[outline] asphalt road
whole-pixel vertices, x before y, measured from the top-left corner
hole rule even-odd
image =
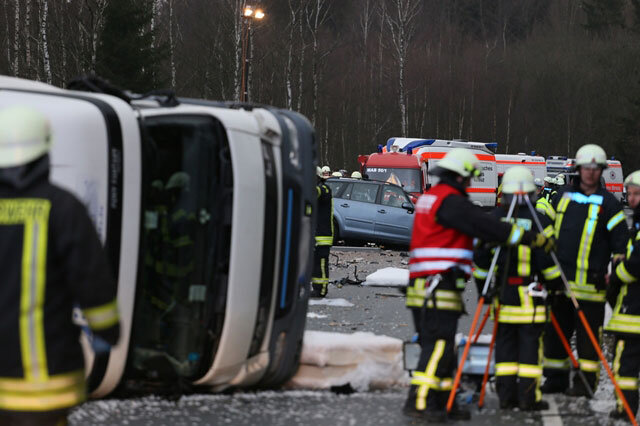
[[[71,425],[99,424],[152,425],[292,425],[332,426],[341,425],[412,425],[421,423],[404,417],[401,411],[408,388],[397,388],[383,391],[340,394],[329,391],[289,391],[239,392],[229,395],[190,395],[174,401],[153,397],[125,400],[106,400],[89,402],[75,411],[70,418]],[[317,314],[307,319],[307,329],[351,333],[357,331],[365,331],[392,336],[405,340],[413,335],[412,321],[397,288],[338,285],[331,284],[328,298],[343,298],[352,303],[354,307],[343,307],[320,305],[310,306],[309,312]],[[480,412],[472,402],[472,391],[465,393],[462,403],[472,410],[473,420],[459,424],[488,425],[543,425],[547,426],[578,425],[582,426],[616,424],[609,421],[607,414],[614,407],[613,388],[603,371],[600,387],[594,400],[589,401],[584,398],[570,399],[560,395],[544,396],[551,404],[551,410],[537,414],[499,410],[495,392],[489,387],[485,408]],[[408,258],[397,251],[361,250],[355,251],[333,250],[337,257],[331,258],[331,279],[337,281],[349,275],[352,280],[355,265],[360,279],[377,269],[389,266],[404,267]],[[467,332],[474,311],[476,298],[474,286],[468,285],[464,297],[469,315],[463,316],[459,324],[459,331]],[[488,324],[485,332],[489,334],[492,326]]]

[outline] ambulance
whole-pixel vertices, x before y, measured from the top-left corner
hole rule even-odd
[[[605,169],[602,176],[603,186],[616,197],[619,201],[623,201],[624,195],[624,177],[621,162],[615,159],[607,160],[607,169]],[[575,168],[575,159],[559,156],[551,156],[546,159],[548,175],[553,177],[560,173],[564,174],[567,179],[567,184],[571,183],[573,177],[577,175]]]
[[[179,393],[194,390],[217,391],[230,387],[278,387],[297,372],[306,317],[314,245],[316,148],[313,129],[307,119],[297,113],[272,108],[178,99],[171,92],[134,96],[98,79],[79,79],[67,90],[29,80],[0,76],[0,108],[18,105],[33,107],[47,116],[52,126],[51,181],[75,194],[87,207],[116,277],[121,325],[121,340],[115,347],[100,350],[87,327],[82,333],[89,392],[94,397],[142,392]],[[86,324],[80,313],[74,312],[80,328]],[[185,218],[179,225],[171,221],[176,217]],[[188,243],[171,244],[175,238]]]
[[[522,153],[516,154],[495,154],[498,176],[500,177],[510,168],[517,165],[523,166],[530,170],[535,178],[542,180],[547,176],[547,165],[544,157],[541,156],[529,155]]]
[[[498,144],[447,140],[407,138],[390,138],[384,147],[380,145],[377,153],[358,156],[362,172],[366,174],[369,179],[385,181],[400,185],[409,193],[416,197],[425,191],[428,187],[437,183],[438,177],[429,174],[429,170],[435,166],[439,160],[443,158],[448,151],[454,148],[463,148],[471,150],[480,160],[481,175],[472,179],[471,185],[467,190],[471,201],[480,206],[490,208],[496,205],[496,190],[498,182],[495,154],[488,148]]]

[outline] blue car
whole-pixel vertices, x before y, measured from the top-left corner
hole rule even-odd
[[[332,190],[334,210],[334,222],[335,242],[339,239],[381,243],[408,246],[410,243],[414,217],[414,205],[409,197],[401,187],[387,182],[341,178],[330,178],[326,183]]]

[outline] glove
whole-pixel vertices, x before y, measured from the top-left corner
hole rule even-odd
[[[533,240],[530,245],[533,248],[541,248],[547,253],[555,249],[555,240],[551,237],[546,236],[542,233],[538,233]]]
[[[614,268],[612,273],[606,277],[606,300],[610,305],[612,309],[615,308],[618,296],[622,286],[622,283],[617,276]]]

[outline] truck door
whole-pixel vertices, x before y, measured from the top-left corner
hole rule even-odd
[[[202,376],[210,366],[221,333],[224,316],[229,268],[233,179],[231,161],[226,133],[221,123],[209,115],[161,115],[144,118],[143,126],[147,134],[144,145],[141,256],[127,372],[127,378],[145,382],[178,383],[189,382]]]

